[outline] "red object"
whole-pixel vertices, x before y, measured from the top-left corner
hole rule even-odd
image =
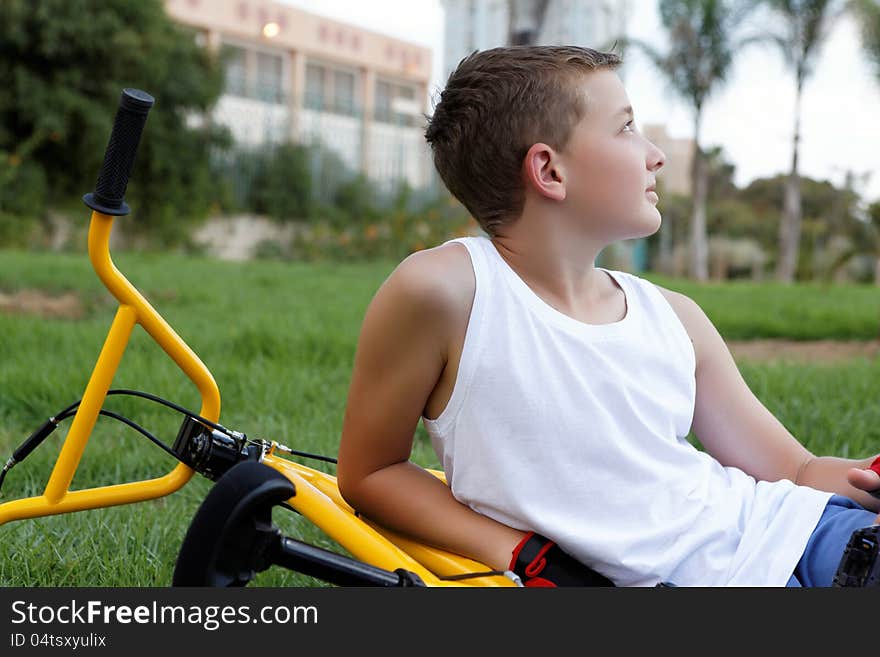
[[[879,475],[880,475],[880,456],[878,456],[868,467]]]
[[[532,578],[536,578],[544,569],[547,563],[544,557],[547,551],[555,545],[555,543],[549,540],[541,549],[535,557],[525,568],[525,574]]]
[[[548,540],[541,548],[529,564],[524,568],[524,574],[529,577],[524,583],[524,587],[557,587],[557,585],[548,579],[538,576],[546,566],[546,560],[545,555],[556,543]],[[521,551],[525,544],[536,534],[532,531],[527,533],[514,549],[512,553],[512,557],[509,566],[509,570],[514,570]]]
[[[512,557],[509,566],[509,570],[513,571],[515,567],[520,553],[523,547],[532,537],[535,533],[534,531],[530,531],[521,540],[514,549],[512,553]]]

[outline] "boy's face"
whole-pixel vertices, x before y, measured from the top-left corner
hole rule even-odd
[[[557,154],[565,185],[565,205],[570,207],[574,219],[589,230],[591,236],[601,240],[613,241],[651,235],[659,229],[661,217],[656,207],[658,196],[645,190],[656,184],[657,172],[665,162],[665,154],[637,130],[632,113],[625,111],[631,104],[621,80],[613,70],[601,69],[585,75],[581,85],[587,97],[587,112],[575,128],[563,152]]]

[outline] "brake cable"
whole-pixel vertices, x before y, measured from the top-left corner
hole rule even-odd
[[[57,427],[61,420],[74,415],[82,400],[81,398],[50,418],[36,430],[16,449],[0,471],[0,488],[8,471],[21,462],[49,436]],[[122,395],[140,397],[173,409],[221,432],[234,439],[255,442],[244,434],[227,428],[171,401],[150,393],[129,389],[114,389],[107,391],[106,395]],[[100,410],[99,414],[122,422],[135,430],[179,461],[179,456],[170,447],[144,428],[124,416],[110,411]],[[277,450],[293,455],[334,463],[338,460],[326,456],[299,451],[276,443]]]

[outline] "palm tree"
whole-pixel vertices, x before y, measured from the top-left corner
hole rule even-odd
[[[730,74],[734,54],[746,44],[736,36],[745,19],[758,4],[758,0],[659,0],[659,11],[662,24],[668,33],[670,45],[668,53],[661,53],[654,46],[639,39],[623,35],[614,40],[624,49],[633,45],[643,52],[676,92],[693,107],[694,145],[691,173],[692,193],[690,267],[690,277],[701,282],[708,279],[708,243],[706,231],[707,173],[700,142],[700,130],[704,107],[711,93],[723,85]]]
[[[880,0],[855,0],[853,4],[855,8],[855,15],[861,26],[862,43],[867,55],[873,66],[876,76],[880,81]],[[872,205],[868,212],[871,220],[880,234],[880,202]],[[878,240],[877,260],[875,266],[875,284],[880,286],[880,238]]]
[[[862,45],[868,58],[873,65],[875,73],[880,81],[880,0],[852,0],[855,17],[860,25]]]
[[[804,83],[813,72],[819,50],[831,31],[837,20],[848,7],[848,0],[763,0],[778,20],[779,31],[774,27],[755,37],[754,41],[766,41],[778,45],[786,64],[795,71],[795,104],[793,142],[791,169],[785,184],[783,216],[780,223],[778,256],[776,271],[776,280],[789,283],[793,281],[797,265],[801,230],[801,195],[798,165],[800,134],[801,100]]]

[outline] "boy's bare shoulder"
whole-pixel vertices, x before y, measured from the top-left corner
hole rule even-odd
[[[452,242],[412,253],[400,263],[393,274],[411,291],[432,296],[429,303],[436,308],[438,303],[444,309],[451,312],[461,311],[463,305],[466,312],[469,308],[475,291],[475,281],[469,255],[466,248],[463,244]]]
[[[706,317],[697,303],[685,294],[668,289],[654,283],[652,283],[663,295],[669,303],[685,328],[694,346],[695,352],[699,360],[699,335],[703,324],[702,317]]]
[[[455,358],[457,344],[462,342],[476,290],[475,278],[467,249],[463,244],[452,242],[412,253],[400,262],[385,284],[394,284],[398,290],[402,290],[401,305],[422,316],[421,326],[430,331],[442,350],[444,361],[451,357]]]
[[[677,314],[688,313],[687,306],[695,302],[684,294],[665,288],[655,283],[650,283],[661,292],[676,312]]]

